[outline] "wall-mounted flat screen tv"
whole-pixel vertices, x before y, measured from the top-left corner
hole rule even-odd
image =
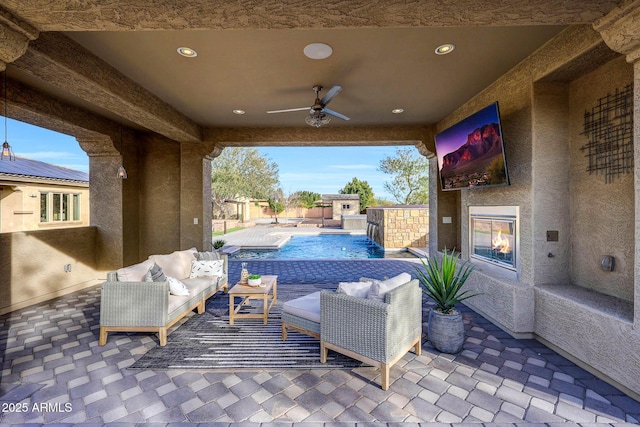
[[[442,191],[509,185],[509,180],[503,140],[498,102],[495,102],[436,135],[435,142]]]

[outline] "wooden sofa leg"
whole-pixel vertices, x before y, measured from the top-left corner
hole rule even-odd
[[[415,345],[414,350],[415,354],[419,356],[420,354],[421,356],[421,337],[418,337],[417,341]]]
[[[166,346],[167,342],[167,329],[166,327],[163,327],[159,328],[159,336],[160,346]]]
[[[105,327],[100,327],[99,336],[99,345],[102,346],[106,345],[107,340],[108,332]]]
[[[205,299],[201,300],[197,307],[197,313],[199,314],[203,314],[205,311]]]
[[[383,363],[380,364],[381,374],[381,388],[385,391],[389,389],[390,381],[390,368],[389,364]]]
[[[285,323],[282,323],[282,341],[286,341],[287,339],[287,328]]]
[[[321,363],[326,363],[328,354],[328,350],[325,345],[323,341],[321,341],[320,344],[320,359]]]

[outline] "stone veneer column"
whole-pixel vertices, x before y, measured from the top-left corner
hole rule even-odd
[[[634,138],[634,181],[635,203],[635,239],[636,243],[634,265],[635,274],[634,283],[634,325],[636,329],[640,328],[640,0],[635,0],[613,10],[607,15],[594,23],[595,30],[599,32],[608,46],[613,50],[626,55],[627,62],[634,64],[634,112],[633,116],[634,124],[633,134]]]
[[[96,246],[97,268],[104,271],[113,270],[123,266],[123,181],[117,178],[117,171],[121,163],[120,153],[116,150],[110,137],[105,136],[101,138],[76,138],[81,147],[89,156],[90,182],[89,186],[90,196],[90,225],[97,228]]]

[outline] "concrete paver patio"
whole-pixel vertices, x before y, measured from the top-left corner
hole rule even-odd
[[[54,425],[123,423],[118,425],[153,423],[176,426],[185,423],[304,423],[308,425],[419,423],[547,424],[570,423],[636,424],[640,418],[640,403],[595,377],[536,341],[515,339],[469,309],[464,310],[467,333],[464,351],[456,355],[439,354],[424,340],[422,356],[407,354],[391,371],[391,388],[387,393],[379,389],[377,371],[371,368],[348,370],[296,370],[249,372],[232,372],[172,370],[128,370],[136,359],[158,344],[157,337],[149,334],[111,334],[105,347],[98,346],[100,291],[96,287],[0,316],[1,394],[2,411],[0,421],[4,425]],[[336,283],[340,280],[356,280],[361,276],[382,277],[413,270],[414,263],[386,259],[353,261],[254,261],[253,268],[278,274],[281,289],[301,283]],[[230,261],[231,281],[239,272],[239,261]]]

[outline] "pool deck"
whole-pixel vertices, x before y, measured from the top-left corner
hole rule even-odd
[[[310,228],[304,227],[300,228],[291,226],[267,224],[262,224],[232,232],[224,235],[216,236],[216,239],[221,239],[226,241],[223,251],[230,253],[240,249],[263,249],[274,250],[279,248],[288,242],[292,236],[327,234],[342,234],[365,235],[365,230],[356,230],[346,231],[339,228]]]

